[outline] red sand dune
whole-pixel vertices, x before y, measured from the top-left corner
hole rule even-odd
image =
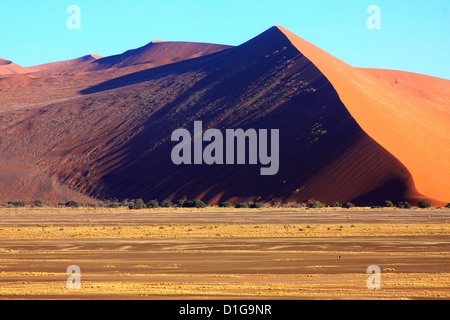
[[[26,71],[26,69],[25,69],[19,65],[9,60],[8,60],[1,58],[0,59],[0,76],[8,75],[25,73]]]
[[[128,199],[199,198],[209,202],[258,200],[265,201],[352,201],[363,204],[374,204],[389,199],[393,201],[408,200],[414,204],[421,200],[431,200],[435,205],[450,202],[449,131],[449,81],[405,72],[355,68],[337,59],[281,27],[273,27],[257,37],[237,47],[181,42],[153,42],[146,46],[120,55],[70,65],[66,72],[51,73],[47,67],[28,75],[0,76],[0,128],[4,134],[0,140],[0,176],[5,177],[0,184],[0,201],[40,199],[51,202],[84,199],[88,197]],[[173,130],[183,127],[191,130],[195,120],[202,120],[205,128],[273,128],[280,129],[280,172],[275,176],[259,176],[260,166],[174,166],[169,155],[174,144],[169,140]]]
[[[83,67],[92,62],[103,57],[96,55],[87,55],[82,57],[74,59],[56,62],[39,65],[25,68],[27,73],[31,73],[40,72],[42,75],[44,72],[49,73],[53,73],[57,72],[60,74],[64,72],[79,72]]]
[[[450,86],[448,80],[427,76],[397,71],[356,69],[333,57],[285,29],[279,27],[299,50],[315,64],[331,82],[336,89],[340,98],[355,119],[365,132],[399,160],[412,174],[417,191],[431,198],[442,201],[447,201],[450,197]]]
[[[178,42],[167,42],[159,40],[155,40],[143,47],[136,49],[130,50],[122,54],[106,57],[98,60],[91,64],[86,70],[90,71],[107,69],[112,68],[121,68],[136,65],[146,64],[146,68],[151,68],[189,59],[195,58],[230,48],[230,46],[202,43]]]

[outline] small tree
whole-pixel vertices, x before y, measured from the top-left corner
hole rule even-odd
[[[394,207],[394,205],[392,201],[388,200],[387,199],[384,203],[384,207],[390,207],[390,208]]]
[[[325,204],[320,202],[321,201],[312,201],[307,204],[308,209],[309,208],[323,208],[327,206]]]
[[[252,208],[262,208],[263,206],[264,205],[260,202],[256,202],[252,204],[251,207]]]
[[[410,203],[405,201],[400,201],[397,206],[399,208],[406,209],[410,209],[412,207]]]
[[[247,203],[240,203],[236,205],[235,208],[249,208]]]
[[[120,203],[116,201],[108,200],[104,200],[103,203],[106,207],[111,208],[117,208],[121,206],[121,203]]]
[[[75,201],[72,200],[65,203],[66,208],[67,207],[77,208],[81,206],[81,204]]]
[[[165,208],[172,207],[173,205],[172,201],[168,199],[163,200],[160,204],[160,206]]]
[[[190,208],[195,207],[194,202],[195,201],[186,201],[183,203],[183,207],[188,208]]]
[[[26,206],[26,202],[22,201],[9,201],[8,204],[16,207],[24,207]]]
[[[158,208],[159,206],[159,202],[156,200],[152,200],[147,203],[147,208]]]
[[[342,208],[351,209],[349,208],[354,208],[355,206],[354,204],[350,202],[347,202],[343,204],[342,207]]]
[[[446,208],[450,208],[450,203],[449,203],[444,207]]]
[[[180,199],[176,201],[176,206],[179,207],[183,207],[185,202],[183,199]]]
[[[195,201],[190,201],[184,202],[184,207],[193,208],[205,208],[206,206],[206,205],[203,201],[199,200],[193,200]]]
[[[232,206],[230,202],[223,202],[219,204],[219,207],[226,208],[230,208]]]
[[[37,207],[42,207],[44,206],[44,202],[41,200],[37,200],[34,202],[34,206]]]
[[[119,208],[121,205],[121,203],[117,202],[111,202],[108,206],[108,207],[113,208]]]
[[[432,207],[431,206],[431,203],[427,201],[421,201],[418,203],[418,207],[423,209],[428,208]]]
[[[333,208],[340,207],[341,207],[341,204],[339,202],[335,201],[329,206]]]
[[[146,208],[146,205],[142,199],[134,199],[129,202],[129,209],[137,210]]]
[[[203,201],[199,200],[194,200],[195,207],[198,208],[206,208],[206,204]]]

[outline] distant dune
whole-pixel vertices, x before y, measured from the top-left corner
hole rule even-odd
[[[146,68],[151,68],[176,62],[199,57],[229,48],[230,46],[202,43],[176,42],[167,42],[159,40],[156,40],[143,47],[125,52],[125,53],[100,59],[91,64],[87,69],[88,71],[112,68],[120,68],[142,64],[147,64]]]
[[[355,68],[323,51],[282,27],[276,26],[238,47],[199,43],[154,41],[143,47],[110,57],[86,56],[78,59],[27,68],[27,73],[0,59],[0,128],[3,133],[0,144],[0,201],[41,199],[50,202],[95,198],[144,199],[200,199],[212,203],[223,201],[271,201],[282,202],[318,200],[329,203],[350,201],[360,204],[377,204],[385,200],[418,202],[425,199],[439,205],[450,202],[450,81],[442,79],[399,71]],[[259,166],[194,165],[175,166],[169,157],[174,143],[169,140],[174,129],[183,128],[191,130],[196,120],[203,121],[204,129],[251,128],[280,129],[280,172],[274,176],[259,176]]]
[[[101,56],[93,55],[87,55],[82,57],[74,59],[44,64],[36,66],[31,67],[27,67],[26,69],[28,73],[41,72],[60,72],[58,73],[65,72],[77,72],[81,71],[82,67],[86,65],[91,63],[91,62],[102,58]]]
[[[9,60],[4,59],[0,58],[0,76],[16,74],[20,74],[26,72],[26,70],[24,68],[17,64]]]

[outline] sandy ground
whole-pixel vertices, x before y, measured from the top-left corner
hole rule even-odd
[[[343,210],[266,209],[256,210],[216,209],[166,209],[135,211],[123,209],[0,209],[0,299],[450,299],[450,210],[369,210],[365,209]],[[367,268],[372,264],[381,268],[381,290],[367,289]],[[66,271],[71,264],[81,268],[81,290],[68,290],[66,282],[69,276]]]

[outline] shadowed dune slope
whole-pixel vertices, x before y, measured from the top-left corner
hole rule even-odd
[[[445,81],[442,90],[430,85],[430,91],[420,92],[420,77],[408,77],[402,82],[403,73],[394,76],[388,71],[353,68],[279,27],[273,27],[257,37],[237,47],[210,47],[212,53],[199,57],[183,43],[151,43],[147,50],[157,50],[162,65],[153,65],[148,55],[140,61],[139,50],[132,56],[103,58],[90,63],[105,67],[91,72],[85,70],[76,77],[77,94],[67,90],[66,96],[44,104],[0,111],[0,129],[4,133],[0,139],[0,173],[15,172],[1,185],[0,201],[9,200],[21,190],[38,190],[39,185],[51,186],[43,190],[40,199],[53,201],[62,193],[67,197],[78,191],[81,196],[124,199],[141,198],[145,200],[171,198],[201,199],[213,203],[221,201],[299,201],[318,200],[330,203],[334,201],[376,204],[387,199],[394,201],[442,200],[435,191],[427,193],[416,188],[416,177],[394,152],[388,151],[383,138],[379,141],[371,131],[371,126],[360,120],[357,106],[348,106],[335,79],[343,71],[345,80],[354,73],[377,86],[388,86],[391,80],[403,83],[411,92],[408,98],[433,99],[447,101]],[[175,143],[170,140],[172,132],[179,128],[193,129],[193,122],[202,120],[204,130],[211,128],[223,129],[242,128],[280,129],[280,170],[276,176],[260,176],[261,165],[173,165],[170,156]],[[351,87],[349,95],[362,96],[362,86]],[[50,90],[50,84],[39,80],[40,91]],[[139,63],[149,64],[147,69],[134,69]],[[111,78],[110,70],[120,70],[121,74]],[[185,60],[176,62],[175,56],[182,56]],[[164,51],[173,52],[164,59]],[[379,95],[376,91],[372,97],[375,101]],[[28,170],[12,169],[23,166]]]

